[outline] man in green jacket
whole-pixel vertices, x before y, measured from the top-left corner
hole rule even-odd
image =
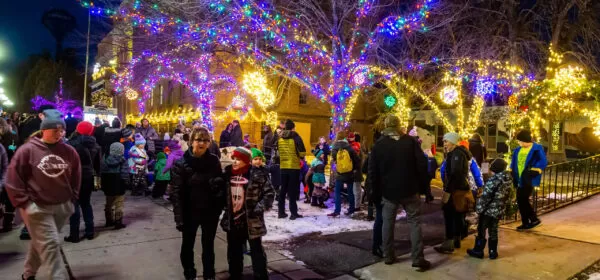
[[[291,214],[290,219],[293,220],[303,217],[298,214],[297,200],[300,193],[300,159],[305,157],[306,151],[303,141],[297,132],[295,132],[295,125],[293,121],[288,119],[285,123],[285,128],[276,142],[280,158],[281,180],[281,188],[278,199],[279,219],[289,217],[285,212],[285,202],[286,194],[289,198],[289,207]]]

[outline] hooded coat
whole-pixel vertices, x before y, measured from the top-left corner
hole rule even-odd
[[[128,165],[126,160],[123,155],[116,155],[110,154],[104,158],[104,161],[102,166],[101,183],[101,187],[106,196],[120,196],[125,194],[126,186],[125,182],[129,175],[128,170]]]
[[[165,169],[167,162],[167,156],[162,152],[161,152],[157,154],[157,161],[155,165],[155,173],[154,171],[155,176],[155,180],[164,181],[170,181],[171,179],[170,173],[167,169],[166,171]]]
[[[101,148],[96,142],[96,138],[92,136],[80,135],[76,135],[67,142],[75,148],[79,156],[81,164],[82,176],[83,179],[90,179],[95,176],[99,176],[102,163]]]
[[[444,192],[452,193],[457,190],[470,190],[470,187],[468,181],[469,164],[470,164],[472,156],[469,151],[465,148],[461,146],[457,146],[455,149],[448,153],[445,163],[445,174],[442,178],[444,183]]]
[[[543,170],[547,167],[547,161],[543,146],[533,142],[533,145],[526,159],[524,171],[520,175],[518,169],[518,157],[521,147],[516,148],[513,152],[512,159],[509,169],[513,178],[513,183],[516,188],[525,186],[536,187],[540,185]]]
[[[494,174],[485,184],[481,197],[477,200],[476,211],[479,215],[485,215],[499,220],[504,215],[507,201],[509,201],[512,195],[512,179],[510,173],[506,171],[504,172]]]
[[[337,153],[343,149],[347,150],[352,160],[353,170],[349,172],[345,173],[340,173],[336,172],[336,180],[341,180],[345,182],[353,182],[356,180],[356,176],[360,176],[362,177],[360,157],[356,153],[349,143],[345,140],[336,141],[333,145],[332,152],[332,162],[336,163],[337,157]]]
[[[294,131],[290,130],[284,130],[281,134],[281,136],[277,138],[277,147],[279,154],[279,159],[280,169],[286,169],[299,170],[301,169],[300,158],[304,157],[306,153],[306,150],[302,139],[299,134]]]
[[[381,202],[381,198],[397,203],[402,199],[411,197],[420,193],[425,195],[428,182],[427,161],[419,143],[415,138],[405,134],[401,135],[393,129],[383,130],[383,135],[375,144],[369,156],[367,183],[372,189],[372,197],[373,201]]]

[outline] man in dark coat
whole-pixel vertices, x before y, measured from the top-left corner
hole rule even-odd
[[[241,130],[240,124],[238,120],[234,120],[232,123],[233,128],[231,132],[230,139],[231,146],[238,147],[243,147],[244,145],[242,129]]]
[[[395,262],[394,243],[394,229],[398,207],[402,206],[406,211],[410,230],[412,266],[425,270],[429,268],[430,264],[424,257],[422,235],[420,220],[420,206],[421,202],[419,194],[424,194],[425,186],[427,179],[427,162],[419,143],[413,137],[400,133],[400,122],[398,117],[391,115],[385,118],[385,128],[382,132],[382,136],[375,144],[369,157],[368,179],[373,190],[373,200],[383,204],[382,210],[383,218],[383,242],[385,261],[387,265]]]
[[[45,117],[43,113],[46,110],[51,109],[55,109],[54,106],[50,105],[44,105],[40,106],[37,112],[37,117],[30,119],[24,123],[21,127],[21,131],[19,133],[20,138],[19,140],[20,144],[22,144],[34,133],[40,130],[40,126],[42,121]]]

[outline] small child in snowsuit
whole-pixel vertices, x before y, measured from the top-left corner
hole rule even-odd
[[[324,171],[325,173],[324,155],[322,151],[319,151],[316,156],[316,158],[311,162],[311,166],[306,176],[307,180],[311,180],[314,187],[311,193],[311,206],[315,206],[323,208],[328,208],[324,203],[327,196],[326,183],[325,176]]]
[[[489,237],[489,259],[496,259],[498,256],[497,248],[498,242],[498,227],[499,221],[505,213],[505,209],[514,193],[512,186],[512,178],[510,172],[506,172],[507,164],[502,158],[497,158],[490,164],[490,171],[492,176],[485,184],[482,195],[477,202],[476,211],[479,216],[478,225],[478,235],[473,249],[468,249],[467,252],[470,256],[478,258],[483,258],[484,254],[484,250],[486,243],[486,230]]]
[[[101,187],[106,197],[105,212],[106,223],[105,227],[110,227],[114,226],[114,230],[125,228],[123,221],[123,214],[124,198],[126,187],[126,180],[129,175],[127,162],[124,157],[124,145],[118,142],[116,142],[110,145],[109,153],[104,159],[101,172]]]
[[[146,146],[146,141],[140,133],[136,133],[134,138],[135,140],[135,146],[131,147],[129,154],[128,164],[131,177],[132,196],[140,196],[146,194],[148,194],[146,177],[147,173],[148,155],[144,149],[145,144]]]
[[[251,166],[252,156],[252,152],[246,148],[238,147],[233,151],[233,164],[225,168],[225,180],[228,184],[227,193],[227,208],[221,220],[221,226],[227,233],[229,271],[230,279],[242,279],[243,267],[243,245],[248,241],[250,245],[254,279],[268,279],[267,260],[262,243],[262,238],[267,232],[263,213],[271,208],[274,198],[274,191],[270,182],[268,170],[264,167]],[[258,155],[256,162],[262,161]]]
[[[152,198],[156,199],[161,197],[165,194],[167,187],[171,180],[170,175],[170,171],[165,169],[167,162],[167,157],[165,153],[161,152],[157,156],[157,161],[154,168],[155,183],[152,192]]]

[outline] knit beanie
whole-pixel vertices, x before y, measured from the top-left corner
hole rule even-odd
[[[59,110],[53,109],[48,109],[43,112],[44,116],[45,116],[44,120],[42,120],[40,127],[41,131],[42,130],[61,128],[66,128],[66,125],[63,118],[62,119],[62,115]]]
[[[133,135],[133,131],[131,129],[127,128],[123,128],[122,130],[121,128],[121,134],[122,138],[126,138],[125,139],[129,138]]]
[[[248,149],[243,147],[237,147],[234,151],[232,155],[232,158],[236,158],[246,163],[246,164],[250,164],[251,160],[252,153],[253,152]]]
[[[500,173],[506,170],[508,164],[507,163],[504,159],[500,158],[495,158],[497,159],[493,160],[490,166],[490,170],[495,173]]]
[[[264,161],[266,161],[266,159],[264,155],[260,150],[256,148],[252,148],[251,150],[252,154],[252,159],[259,157]]]
[[[123,156],[124,154],[124,145],[118,142],[115,142],[110,145],[109,151],[110,155]]]
[[[85,121],[83,121],[76,125],[76,131],[81,135],[89,136],[93,135],[94,131],[94,126],[92,123]]]
[[[146,144],[146,140],[145,139],[140,133],[136,133],[134,137],[136,147],[138,145],[144,145]]]
[[[452,132],[448,132],[450,133],[446,133],[443,137],[443,140],[446,141],[447,141],[455,145],[456,145],[459,143],[460,137],[458,133]]]
[[[384,123],[385,128],[399,128],[400,124],[400,121],[398,117],[394,115],[389,115],[385,118]]]
[[[522,130],[517,134],[516,139],[519,141],[527,143],[533,143],[531,133],[529,130]]]
[[[293,130],[291,129],[295,128],[295,124],[292,120],[288,119],[287,121],[286,119],[285,126],[285,130]]]

